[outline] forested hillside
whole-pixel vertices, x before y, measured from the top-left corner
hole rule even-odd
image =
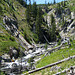
[[[33,4],[31,0],[0,0],[0,68],[2,68],[3,69],[0,69],[2,75],[8,74],[12,72],[14,74],[15,71],[17,71],[17,74],[26,74],[33,73],[30,75],[54,75],[52,74],[59,75],[66,75],[67,72],[68,74],[71,66],[75,67],[75,0],[65,0],[58,3],[56,3],[56,0],[52,1],[54,2],[52,3],[45,1],[45,4],[37,4],[36,1],[33,0]],[[3,68],[3,66],[5,66],[9,64],[13,64],[11,65],[16,64],[17,67],[14,67],[15,70],[10,66],[11,67],[9,71],[5,69],[8,68],[9,70],[9,67],[7,67]],[[66,72],[65,69],[68,69],[69,67],[69,70]],[[4,60],[5,64],[1,64]],[[8,62],[9,59],[12,62]],[[55,61],[57,63],[59,63],[55,65]],[[70,58],[71,59],[67,60],[66,59]],[[58,74],[56,74],[60,72],[62,73]],[[62,62],[61,61],[66,60],[63,62]],[[60,63],[57,62],[61,62],[62,63]],[[52,66],[51,66],[48,65],[52,65]],[[22,63],[23,61],[23,65]]]

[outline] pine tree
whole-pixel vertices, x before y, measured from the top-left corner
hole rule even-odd
[[[0,5],[0,15],[3,13],[2,8]]]
[[[29,24],[30,24],[30,11],[29,6],[27,6],[26,13],[26,19]]]
[[[27,0],[18,0],[18,1],[22,6],[26,7],[27,5]]]
[[[35,34],[36,29],[35,31],[35,25],[37,13],[37,7],[36,2],[33,2],[32,9],[32,23],[33,27],[32,25],[32,30]]]
[[[45,7],[46,13],[48,10],[48,6],[46,2],[46,0],[45,1]]]
[[[36,20],[37,12],[37,6],[35,1],[32,6],[32,12],[34,20]]]
[[[41,25],[40,27],[40,10],[39,9],[41,8],[38,8],[37,12],[36,23],[36,32],[39,36],[40,29]]]
[[[31,28],[32,30],[32,23],[31,25],[32,17],[32,9],[31,0],[29,0],[29,5],[27,5],[26,14],[26,19],[28,24],[29,24]]]
[[[39,7],[37,11],[36,24],[36,32],[39,38],[40,41],[41,39],[41,30],[42,18],[42,11],[40,7]]]
[[[55,34],[56,30],[56,26],[55,21],[53,14],[51,14],[51,39],[52,41],[56,40],[56,32]]]
[[[56,1],[54,0],[54,4],[56,4]]]

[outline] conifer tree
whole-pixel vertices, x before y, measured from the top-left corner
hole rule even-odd
[[[41,30],[42,18],[42,11],[40,7],[38,7],[36,20],[36,32],[39,38],[40,41],[41,38]]]
[[[29,24],[30,24],[30,11],[29,6],[27,6],[26,13],[26,19]]]
[[[0,15],[3,13],[2,8],[0,5]]]
[[[51,28],[52,26],[51,31],[51,39],[52,41],[56,40],[56,32],[55,34],[56,30],[56,26],[55,21],[53,14],[51,14]]]
[[[26,7],[27,5],[27,0],[18,0],[18,1],[22,6]]]
[[[32,9],[31,0],[29,0],[29,5],[27,5],[26,14],[26,19],[28,24],[29,24],[31,28],[32,30],[32,23],[31,25],[32,15]]]
[[[36,20],[37,12],[37,6],[35,1],[32,6],[32,12],[34,20]]]
[[[56,4],[56,1],[54,0],[54,4]]]

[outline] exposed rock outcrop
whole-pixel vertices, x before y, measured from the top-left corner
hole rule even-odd
[[[33,48],[33,46],[28,43],[23,37],[20,33],[18,29],[18,25],[16,21],[6,16],[4,16],[3,21],[7,30],[11,32],[10,33],[14,36],[17,37],[17,38],[19,41],[22,47],[23,47],[27,50],[31,48]],[[20,42],[20,40],[21,40],[21,41]]]

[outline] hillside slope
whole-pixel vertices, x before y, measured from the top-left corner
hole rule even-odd
[[[22,38],[26,38],[24,37],[27,36],[28,38],[26,40],[30,38],[32,35],[30,34],[32,34],[27,24],[25,16],[25,12],[26,8],[21,5],[18,1],[14,0],[9,0],[9,3],[8,0],[1,0],[0,3],[0,55],[5,54],[3,53],[8,53],[11,46],[12,47],[17,48],[18,49],[20,45],[20,43],[24,43],[25,42],[18,41],[20,40],[15,37],[14,36],[16,35],[13,36],[14,33],[10,33],[12,32],[11,28],[16,27],[19,32],[20,33]],[[25,50],[27,48],[24,49],[23,47],[25,46],[21,45],[21,48]],[[17,34],[14,29],[12,30],[16,33],[15,34]],[[22,41],[24,40],[26,42],[24,39]],[[28,43],[27,45],[29,45]],[[4,19],[5,18],[7,19]]]

